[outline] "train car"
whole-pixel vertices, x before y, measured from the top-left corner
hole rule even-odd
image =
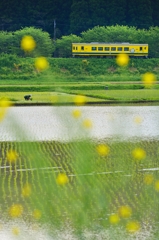
[[[131,57],[146,58],[148,57],[148,44],[135,44],[123,42],[124,43],[106,43],[93,42],[89,43],[72,43],[72,57],[89,57],[93,56],[100,57],[115,57],[119,54],[123,53],[127,54]]]

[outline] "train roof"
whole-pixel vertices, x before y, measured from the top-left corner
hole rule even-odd
[[[93,45],[91,44],[98,45],[133,45],[138,46],[142,45],[143,46],[144,45],[145,46],[149,45],[145,43],[144,44],[140,43],[139,44],[135,43],[121,42],[112,42],[114,43],[108,42],[92,42],[90,43],[73,43],[71,44],[80,45]]]

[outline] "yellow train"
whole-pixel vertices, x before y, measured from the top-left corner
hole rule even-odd
[[[116,57],[118,54],[123,53],[127,54],[131,57],[136,57],[143,58],[141,57],[147,58],[148,56],[148,44],[135,44],[123,42],[124,43],[106,43],[92,42],[90,43],[72,43],[72,57],[89,57],[93,56],[100,57]]]

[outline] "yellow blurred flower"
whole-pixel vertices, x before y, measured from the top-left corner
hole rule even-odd
[[[34,50],[35,46],[36,48],[36,43],[33,37],[28,35],[27,35],[23,37],[21,41],[21,47],[24,51],[29,52],[33,50]]]
[[[109,217],[109,221],[111,224],[115,224],[119,223],[120,219],[118,215],[119,214],[111,214]]]
[[[12,104],[9,99],[5,98],[3,99],[1,99],[0,102],[0,107],[5,108],[7,108],[11,106]]]
[[[88,128],[92,128],[93,124],[92,126],[92,121],[89,119],[85,119],[83,122],[83,127]]]
[[[72,112],[72,116],[75,118],[79,118],[81,115],[81,111],[78,109],[74,109]]]
[[[1,122],[4,118],[7,112],[8,108],[12,105],[10,101],[7,99],[1,99],[0,102],[0,120]]]
[[[145,150],[144,150],[141,148],[135,148],[132,152],[133,157],[137,160],[141,160],[145,158],[146,157],[146,153]]]
[[[37,209],[36,208],[33,212],[33,217],[36,219],[40,219],[42,215],[41,211]]]
[[[143,120],[140,116],[136,116],[134,119],[134,121],[136,124],[140,124]]]
[[[15,218],[16,217],[20,217],[22,215],[23,211],[23,206],[20,204],[14,204],[10,207],[9,212],[9,214],[10,216]]]
[[[144,182],[147,186],[148,185],[152,184],[154,178],[153,177],[151,174],[146,174],[144,177]]]
[[[17,236],[18,234],[19,236],[20,231],[18,227],[13,227],[12,230],[12,234]]]
[[[128,206],[121,206],[119,209],[119,215],[123,218],[129,218],[132,214],[132,209]]]
[[[131,221],[129,222],[128,222],[126,227],[127,231],[131,233],[135,233],[135,232],[139,231],[140,227],[140,224],[136,221]]]
[[[50,97],[51,102],[54,103],[58,102],[58,96],[56,95],[54,95]]]
[[[75,95],[74,101],[76,105],[84,105],[86,102],[86,97],[81,95],[77,95],[76,97]]]
[[[26,184],[22,189],[22,196],[25,197],[29,197],[31,194],[31,188],[30,184]]]
[[[128,54],[122,54],[124,53],[120,54],[119,54],[116,59],[116,63],[120,66],[122,67],[128,65],[129,61],[129,57]]]
[[[147,87],[151,87],[154,83],[155,85],[156,80],[156,76],[152,73],[149,72],[145,73],[142,77],[142,81],[146,88]]]
[[[69,180],[66,174],[64,173],[59,173],[56,179],[57,184],[62,185],[64,185],[68,183],[69,181]]]
[[[17,159],[18,157],[18,153],[14,150],[9,150],[7,153],[7,159],[10,163],[14,163]]]
[[[99,155],[103,156],[107,156],[108,155],[110,150],[108,146],[105,144],[101,144],[97,146],[96,149]]]
[[[159,193],[159,181],[158,179],[155,183],[155,187],[154,185],[156,191],[158,191]]]
[[[49,66],[49,64],[46,58],[44,57],[38,57],[35,61],[35,67],[38,71],[42,71],[48,68]]]

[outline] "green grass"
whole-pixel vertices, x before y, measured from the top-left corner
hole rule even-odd
[[[29,91],[27,92],[1,92],[0,95],[0,100],[4,98],[6,98],[13,102],[13,104],[20,105],[26,105],[43,104],[47,104],[52,105],[60,103],[65,104],[70,104],[68,103],[74,104],[75,96],[77,95],[64,93],[56,92],[35,92]],[[101,99],[93,97],[87,97],[86,100],[88,103],[91,102],[104,102]],[[25,94],[26,96],[28,94],[32,94],[32,100],[26,101],[24,98]]]
[[[19,92],[0,92],[0,99],[6,98],[11,100],[13,103],[18,104],[30,104],[28,105],[37,104],[61,104],[59,103],[66,104],[74,104],[75,96],[78,95],[83,95],[87,96],[86,100],[86,104],[93,103],[113,103],[128,102],[132,103],[139,102],[139,103],[144,102],[159,102],[159,89],[147,89],[129,90],[131,89],[123,90],[69,90],[62,90],[62,87],[57,93],[56,91],[50,92],[44,92],[46,91],[40,92],[35,91]],[[24,99],[24,95],[28,95],[26,94],[32,94],[32,101],[27,101]]]
[[[132,90],[128,89],[122,90],[111,90],[107,89],[109,90],[82,90],[76,90],[70,91],[70,93],[79,94],[88,96],[102,99],[107,100],[113,100],[117,102],[120,101],[128,101],[132,102],[139,101],[159,101],[159,89],[144,89]]]

